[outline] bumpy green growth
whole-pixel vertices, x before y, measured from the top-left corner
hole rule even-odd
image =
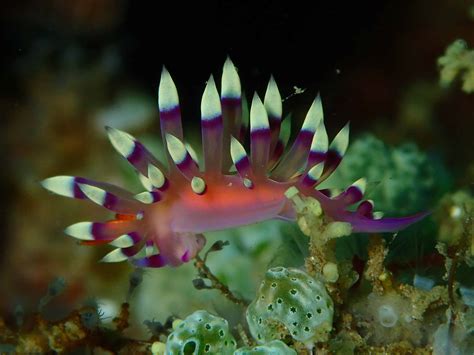
[[[438,64],[440,68],[440,82],[441,86],[449,86],[454,81],[456,77],[460,76],[462,81],[462,90],[468,93],[474,92],[474,50],[470,50],[464,40],[458,39],[448,46],[443,56],[438,59]]]
[[[227,320],[213,315],[203,310],[198,310],[179,323],[174,330],[168,337],[166,345],[166,354],[170,355],[193,354],[233,354],[236,348],[236,342],[229,330]]]
[[[295,350],[287,346],[286,344],[279,340],[274,340],[270,342],[262,345],[251,347],[245,347],[238,349],[234,352],[234,355],[295,355],[297,354]]]
[[[295,340],[310,346],[316,342],[325,341],[328,337],[328,333],[332,329],[333,313],[333,301],[329,296],[323,284],[299,269],[291,268],[277,267],[268,270],[258,291],[256,299],[249,305],[246,316],[251,334],[259,344],[282,338],[289,335]]]
[[[327,182],[328,187],[346,186],[363,176],[368,182],[366,196],[375,202],[376,211],[382,211],[390,215],[403,215],[422,211],[445,192],[449,187],[448,171],[444,167],[421,151],[413,144],[405,144],[395,147],[387,146],[379,139],[371,135],[363,135],[355,140],[350,146],[341,164]]]

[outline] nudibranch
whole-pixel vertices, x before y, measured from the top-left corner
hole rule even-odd
[[[146,191],[135,195],[117,186],[80,177],[64,176],[51,177],[41,182],[45,188],[57,194],[78,199],[87,199],[116,213],[114,219],[106,222],[79,222],[67,228],[64,232],[88,245],[110,244],[116,248],[102,259],[107,262],[130,261],[137,266],[148,267],[177,266],[194,258],[205,244],[204,232],[235,227],[270,219],[295,220],[296,214],[292,202],[284,193],[293,186],[303,195],[316,198],[328,219],[351,223],[353,232],[391,232],[400,230],[423,218],[425,213],[407,217],[378,219],[373,213],[373,202],[363,199],[365,179],[358,180],[338,195],[332,197],[327,191],[316,189],[339,165],[348,145],[349,125],[344,126],[330,144],[323,121],[323,107],[318,94],[308,111],[302,126],[291,148],[284,150],[289,138],[290,118],[282,119],[282,100],[275,80],[271,76],[263,102],[255,92],[249,110],[237,71],[231,60],[227,59],[223,68],[220,96],[212,75],[207,82],[201,101],[201,114],[203,166],[199,166],[195,153],[184,141],[177,89],[168,71],[163,67],[158,92],[158,103],[162,138],[167,147],[168,169],[130,134],[106,126],[111,145],[135,168]],[[243,143],[250,124],[250,154],[248,155]]]

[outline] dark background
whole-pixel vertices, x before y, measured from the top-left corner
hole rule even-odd
[[[183,103],[192,102],[184,108],[190,111],[187,120],[198,112],[200,93],[209,73],[219,74],[225,56],[230,55],[240,72],[244,88],[249,92],[258,89],[261,94],[271,73],[275,75],[283,94],[291,94],[293,86],[308,88],[307,103],[318,90],[322,93],[328,115],[337,116],[328,121],[339,127],[347,120],[359,120],[355,127],[362,129],[382,116],[389,119],[395,115],[400,98],[407,86],[415,80],[437,80],[436,59],[453,40],[463,37],[469,44],[474,38],[473,24],[468,15],[468,2],[440,0],[343,2],[339,1],[217,1],[197,2],[101,0],[79,0],[67,2],[57,0],[5,1],[2,6],[2,80],[0,84],[7,105],[19,104],[18,98],[25,94],[19,76],[25,76],[25,71],[17,69],[27,61],[34,62],[44,42],[55,48],[46,61],[52,67],[68,46],[77,45],[83,52],[81,61],[84,66],[106,47],[114,46],[120,54],[120,77],[144,87],[151,92],[156,91],[162,65],[166,64],[178,86]],[[465,135],[462,125],[454,125],[452,120],[444,116],[439,118],[442,125],[460,135]]]

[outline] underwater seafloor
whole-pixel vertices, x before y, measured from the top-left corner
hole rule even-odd
[[[474,4],[462,1],[418,0],[405,4],[373,1],[365,4],[315,3],[309,6],[283,2],[239,3],[215,1],[194,9],[182,4],[139,4],[131,1],[95,0],[66,2],[47,0],[2,3],[1,26],[3,40],[1,98],[4,167],[1,176],[3,229],[0,238],[0,354],[66,353],[79,354],[474,354]],[[397,233],[352,233],[349,225],[329,219],[315,199],[288,193],[297,213],[296,222],[270,221],[205,234],[208,243],[196,258],[178,267],[136,268],[130,263],[99,263],[111,246],[86,246],[62,232],[76,221],[107,220],[111,214],[95,204],[54,196],[41,187],[41,180],[56,175],[83,176],[124,186],[136,193],[144,191],[133,168],[109,145],[104,125],[132,133],[161,159],[166,159],[158,123],[156,96],[162,65],[166,65],[179,90],[186,139],[200,152],[199,102],[211,71],[218,83],[226,56],[232,57],[249,100],[254,89],[263,97],[270,74],[275,76],[283,101],[283,115],[293,112],[292,141],[316,92],[321,92],[327,130],[331,139],[348,120],[352,121],[349,147],[339,167],[322,186],[337,194],[362,176],[367,180],[365,197],[373,201],[377,216],[404,216],[428,210],[429,216]]]

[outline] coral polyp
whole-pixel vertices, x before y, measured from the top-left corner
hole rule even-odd
[[[235,227],[270,219],[295,220],[296,214],[291,200],[284,193],[291,187],[296,187],[301,194],[317,199],[328,219],[350,223],[353,232],[390,232],[402,229],[424,217],[423,213],[408,217],[377,219],[372,212],[373,204],[368,200],[363,200],[365,181],[360,179],[336,196],[330,196],[326,190],[318,190],[317,186],[329,177],[340,163],[348,145],[349,125],[345,125],[330,144],[323,121],[323,107],[318,94],[308,111],[301,129],[291,147],[284,152],[288,138],[288,120],[282,120],[282,100],[275,80],[271,77],[263,102],[255,93],[249,109],[242,94],[240,79],[232,62],[228,59],[224,64],[220,95],[212,75],[208,81],[201,102],[201,115],[203,158],[203,166],[199,166],[191,149],[185,144],[177,89],[168,71],[163,68],[158,94],[162,138],[167,148],[168,169],[141,144],[129,134],[113,128],[107,128],[109,139],[115,148],[136,170],[147,191],[135,195],[117,186],[80,177],[59,176],[46,179],[42,183],[46,189],[63,196],[89,200],[116,213],[114,220],[103,222],[80,222],[67,228],[66,233],[88,245],[109,244],[117,248],[104,257],[103,261],[112,262],[131,260],[136,266],[147,267],[177,266],[194,258],[205,244],[204,232]],[[250,155],[246,152],[243,143],[248,125],[250,126]],[[356,209],[348,209],[356,203]]]

